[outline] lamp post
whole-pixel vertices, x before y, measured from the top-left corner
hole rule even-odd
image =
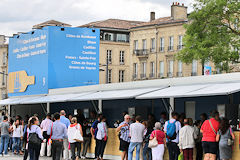
[[[106,64],[100,64],[101,67],[104,67],[102,66],[106,67],[106,74],[105,76],[106,80],[106,84],[109,83],[108,78],[108,67],[109,65],[108,58]],[[99,71],[105,71],[104,69],[99,69]]]

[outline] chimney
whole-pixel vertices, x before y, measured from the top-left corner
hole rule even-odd
[[[185,7],[183,3],[181,4],[177,2],[176,2],[172,4],[171,9],[171,16],[173,19],[174,20],[187,20],[187,9],[186,5]]]
[[[150,21],[156,20],[155,19],[155,12],[150,12]]]

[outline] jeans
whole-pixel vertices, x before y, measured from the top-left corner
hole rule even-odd
[[[52,140],[52,160],[60,160],[62,151],[63,149],[63,142],[58,140]]]
[[[9,139],[9,135],[1,135],[1,139],[0,150],[0,154],[4,153],[3,152],[3,149],[4,151],[5,156],[8,152],[8,147]]]
[[[38,160],[39,158],[40,153],[41,145],[38,145],[28,144],[28,151],[30,156],[30,160]]]
[[[177,143],[173,142],[168,142],[167,145],[168,150],[169,154],[169,160],[178,160],[178,157],[180,153],[180,151]]]
[[[143,143],[139,142],[130,142],[128,153],[128,160],[132,160],[133,154],[134,149],[136,148],[136,160],[140,160],[140,152],[141,144]]]
[[[70,143],[71,152],[72,156],[72,160],[75,160],[76,159],[75,150],[77,147],[77,155],[80,160],[81,145],[81,143],[80,142],[76,142],[74,143]]]
[[[69,144],[68,139],[64,139],[63,142],[63,159],[68,159],[69,157],[69,150],[68,147],[69,149]]]
[[[91,142],[91,137],[83,137],[84,141],[83,142],[83,149],[82,156],[85,157],[86,157],[87,150]]]
[[[101,140],[96,139],[97,146],[96,149],[97,147],[96,157],[99,158],[99,157],[103,158],[105,148],[107,141]]]
[[[12,151],[13,153],[16,149],[17,153],[19,153],[20,148],[20,144],[21,140],[20,137],[13,137],[13,142]]]
[[[148,143],[149,145],[148,141],[147,144],[146,142],[143,148],[143,160],[148,160],[152,160],[152,153],[151,148],[148,148]],[[147,158],[148,156],[148,159]]]

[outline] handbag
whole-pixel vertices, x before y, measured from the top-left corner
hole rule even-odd
[[[232,138],[232,130],[233,129],[229,128],[230,132],[230,138],[228,138],[228,143],[227,141],[228,146],[232,146],[234,144],[234,140]]]
[[[73,139],[78,142],[83,142],[83,138],[78,127],[77,126],[81,124],[78,124],[76,127],[75,134],[74,132]]]
[[[183,152],[181,152],[178,157],[178,160],[184,160]]]
[[[40,145],[42,142],[43,141],[39,138],[37,133],[29,133],[29,139],[28,143],[31,144],[36,145]]]
[[[213,127],[210,119],[209,118],[209,122],[212,129],[215,134],[216,136],[217,134],[217,133]]]
[[[157,147],[158,143],[156,135],[156,131],[154,131],[155,134],[153,139],[149,140],[149,142],[148,147],[151,148]]]

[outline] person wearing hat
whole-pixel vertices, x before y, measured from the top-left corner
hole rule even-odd
[[[162,130],[161,132],[161,124],[160,122],[156,122],[155,125],[154,130],[151,134],[150,139],[151,141],[155,136],[158,142],[158,145],[157,146],[152,148],[152,160],[163,160],[164,152],[164,145],[166,142],[165,138],[165,134]]]

